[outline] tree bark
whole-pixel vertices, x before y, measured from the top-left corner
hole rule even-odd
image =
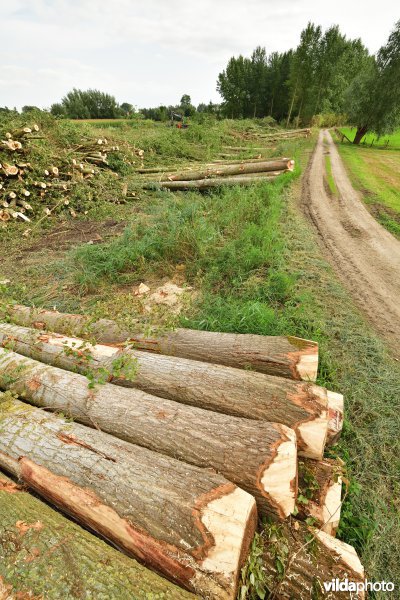
[[[259,155],[255,155],[253,158],[245,159],[234,159],[216,160],[212,163],[210,163],[210,166],[214,166],[222,164],[227,165],[231,164],[254,163],[263,162],[267,160],[267,158],[265,157],[260,158]]]
[[[2,317],[8,317],[15,323],[22,326],[48,330],[68,335],[93,339],[102,344],[116,344],[129,341],[138,349],[163,354],[240,368],[250,369],[264,373],[299,380],[316,381],[318,365],[318,346],[316,342],[290,336],[267,336],[248,334],[237,334],[181,329],[170,331],[158,336],[146,337],[109,319],[102,319],[95,321],[88,316],[62,313],[16,305],[6,307]]]
[[[86,425],[90,425],[127,441],[197,466],[215,470],[253,495],[256,499],[260,514],[274,518],[283,519],[293,512],[297,493],[297,480],[296,442],[294,432],[283,425],[238,418],[203,410],[152,396],[141,391],[104,384],[89,390],[87,379],[80,375],[49,366],[0,348],[0,388],[9,390],[37,406],[60,412]]]
[[[172,190],[184,190],[199,189],[199,190],[215,188],[222,186],[248,186],[263,180],[270,181],[276,178],[276,175],[269,175],[265,174],[263,178],[254,174],[253,176],[238,176],[203,179],[199,180],[177,181],[163,181],[151,182],[143,185],[143,189],[153,189],[155,185]]]
[[[315,524],[325,532],[331,535],[335,535],[340,520],[342,483],[343,463],[340,459],[324,459],[321,461],[316,461],[309,459],[301,459],[299,462],[299,497],[301,501],[298,501],[299,518],[305,519],[310,517],[315,520]]]
[[[157,575],[116,550],[51,508],[0,472],[0,595],[1,599],[1,581],[8,589],[9,597],[26,598],[40,597],[49,600],[92,598],[133,598],[139,600],[154,597],[164,600],[194,600],[194,596]]]
[[[353,144],[358,145],[359,145],[362,139],[367,132],[368,130],[369,129],[365,126],[359,126],[357,129],[353,142]]]
[[[322,459],[327,434],[331,439],[339,434],[342,424],[342,414],[336,406],[331,404],[331,392],[316,385],[234,368],[191,360],[102,345],[94,346],[77,338],[68,338],[59,334],[41,333],[35,330],[8,324],[0,324],[0,345],[45,363],[91,375],[99,372],[117,385],[139,388],[151,394],[206,409],[235,416],[285,424],[296,431],[299,454],[311,458]]]
[[[294,160],[286,159],[280,160],[273,160],[258,162],[242,163],[238,165],[232,165],[211,167],[205,170],[193,171],[186,171],[178,173],[172,173],[162,177],[161,181],[185,181],[200,180],[208,178],[215,177],[238,175],[261,172],[293,170],[294,166]]]
[[[148,566],[184,588],[217,599],[234,599],[240,567],[255,531],[257,514],[254,498],[222,477],[208,470],[195,467],[120,440],[105,433],[72,423],[16,400],[3,398],[0,407],[0,466],[9,471],[47,500]]]
[[[348,592],[342,593],[338,591],[326,592],[323,584],[337,578],[341,580],[347,578],[354,583],[364,583],[364,569],[354,548],[322,531],[308,526],[292,519],[290,523],[284,523],[265,531],[265,546],[263,556],[263,562],[267,574],[268,588],[273,599],[280,600],[318,598],[325,598],[331,600],[344,599],[361,600],[366,596],[361,592],[352,594]],[[283,551],[283,547],[287,549],[287,553]]]
[[[303,136],[308,137],[311,133],[310,128],[304,128],[301,129],[286,130],[282,132],[278,132],[267,134],[258,134],[257,136],[258,138],[283,139],[294,137],[301,137]]]

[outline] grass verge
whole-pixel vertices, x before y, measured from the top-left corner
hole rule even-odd
[[[384,135],[379,138],[375,133],[368,133],[362,138],[361,143],[370,146],[400,149],[400,129],[389,135]],[[353,140],[356,132],[356,128],[346,127],[341,127],[340,130],[351,140]]]
[[[325,167],[326,177],[328,184],[329,189],[331,193],[333,196],[337,196],[337,189],[336,184],[334,178],[332,174],[332,169],[331,162],[329,154],[325,155]]]
[[[340,154],[347,168],[353,186],[360,191],[367,207],[377,220],[394,235],[400,238],[400,152],[393,150],[352,146],[347,143],[338,142],[337,146]]]

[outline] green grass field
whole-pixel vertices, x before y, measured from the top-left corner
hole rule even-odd
[[[338,143],[339,152],[346,165],[354,187],[361,192],[365,203],[368,208],[381,224],[385,227],[394,235],[400,238],[400,151],[400,132],[390,137],[390,143],[388,147],[363,145],[357,146],[350,144],[346,141]]]
[[[396,149],[400,150],[400,129],[394,133],[389,135],[385,135],[380,138],[374,133],[367,133],[361,141],[362,145],[382,147],[387,148]],[[352,141],[356,132],[356,128],[345,127],[341,127],[340,130]]]
[[[2,290],[3,302],[13,298],[20,302],[111,317],[127,323],[137,315],[138,305],[132,290],[142,281],[152,283],[174,278],[178,272],[197,293],[180,317],[151,322],[143,314],[143,325],[163,326],[179,325],[208,330],[271,335],[282,334],[295,335],[319,341],[321,358],[318,383],[344,394],[346,405],[345,425],[341,442],[328,454],[341,456],[347,464],[346,491],[339,537],[356,547],[362,558],[369,579],[400,582],[399,541],[400,537],[399,482],[400,463],[398,399],[400,394],[400,365],[389,357],[383,342],[373,333],[323,258],[314,231],[298,209],[301,192],[300,174],[306,166],[314,144],[314,139],[286,142],[270,154],[296,157],[296,171],[270,183],[260,183],[248,188],[225,188],[208,194],[153,191],[143,194],[132,204],[117,206],[104,201],[113,188],[99,189],[97,201],[88,203],[90,210],[71,224],[64,219],[26,240],[16,226],[6,230],[8,251],[0,267],[0,279],[10,279],[11,283]],[[230,121],[204,127],[197,125],[185,131],[146,125],[138,129],[121,129],[112,134],[115,143],[128,143],[145,149],[145,166],[157,164],[185,164],[214,157],[231,138],[230,133],[236,126]],[[70,232],[65,249],[57,242],[59,227],[72,231],[88,226],[101,233],[102,241],[97,244],[79,243]],[[136,176],[133,168],[123,166],[119,177],[133,183]],[[348,144],[339,147],[350,156],[358,156]],[[91,124],[98,138],[104,134],[105,129]],[[110,231],[110,219],[120,227],[117,234]],[[398,597],[385,594],[385,600]],[[86,135],[88,125],[82,124]]]

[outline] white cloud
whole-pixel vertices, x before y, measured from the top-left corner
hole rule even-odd
[[[277,3],[270,0],[204,0],[193,2],[186,0],[140,0],[16,0],[1,3],[2,25],[2,49],[6,49],[0,62],[1,95],[0,104],[16,105],[31,104],[48,105],[57,100],[72,87],[96,87],[114,93],[120,101],[126,100],[139,105],[175,102],[183,92],[190,93],[196,102],[217,98],[215,84],[217,75],[232,54],[249,54],[256,45],[266,46],[267,51],[284,50],[296,45],[302,28],[311,20],[326,27],[337,22],[349,37],[361,37],[372,51],[376,51],[385,40],[397,17],[397,4],[392,0],[381,0],[378,11],[374,0],[366,0],[361,4],[338,0],[330,5],[313,0],[281,0]]]

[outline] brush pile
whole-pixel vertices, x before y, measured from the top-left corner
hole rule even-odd
[[[14,305],[3,308],[0,326],[0,388],[9,394],[0,399],[0,466],[45,500],[175,584],[206,599],[234,600],[257,527],[257,514],[274,524],[265,528],[262,567],[274,599],[314,598],[330,598],[322,582],[346,578],[359,584],[364,578],[363,568],[354,548],[334,538],[340,519],[343,463],[324,457],[324,449],[337,441],[343,425],[343,397],[315,384],[318,365],[318,344],[297,338],[219,333],[180,329],[149,338],[114,321]],[[351,598],[363,598],[358,591]]]
[[[56,208],[65,206],[73,217],[81,207],[70,205],[70,195],[76,185],[85,182],[89,183],[103,170],[112,168],[108,157],[120,153],[120,147],[109,143],[106,138],[84,140],[80,143],[58,149],[57,154],[53,152],[51,136],[41,132],[38,124],[5,132],[4,139],[0,140],[0,221],[5,227],[8,221],[17,220],[29,222],[36,217],[49,217]],[[130,148],[130,158],[135,157],[142,162],[144,153],[142,149]],[[48,164],[43,164],[43,149],[47,144],[49,148],[48,152],[49,158]]]

